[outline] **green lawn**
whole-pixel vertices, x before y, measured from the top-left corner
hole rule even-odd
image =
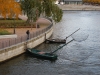
[[[26,21],[20,20],[0,20],[0,23],[21,23]]]
[[[27,21],[19,20],[0,20],[0,28],[9,28],[10,26],[10,28],[14,27],[14,25],[17,27],[21,26],[25,26],[29,25],[25,22]]]
[[[12,34],[6,30],[2,29],[0,29],[0,35],[7,35]]]

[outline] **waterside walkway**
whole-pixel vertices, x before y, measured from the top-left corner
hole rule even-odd
[[[26,32],[28,29],[27,30],[25,29],[20,28],[22,29],[16,29],[16,33],[18,36],[19,37],[12,39],[14,38],[8,39],[3,39],[3,41],[0,41],[0,63],[10,59],[19,55],[25,52],[26,52],[26,48],[33,48],[37,46],[45,41],[45,39],[47,39],[52,35],[53,31],[53,24],[51,20],[44,19],[43,18],[44,22],[42,20],[39,21],[42,21],[39,25],[40,25],[40,28],[36,29],[38,28],[30,30],[29,28],[30,32],[30,35],[28,39],[28,34],[27,36]],[[45,21],[45,24],[42,23],[44,23]]]
[[[75,11],[79,11],[77,10],[82,11],[80,10],[85,11],[100,11],[100,6],[87,5],[77,5],[73,4],[67,5],[68,4],[63,5],[59,4],[57,5],[63,10]]]
[[[38,28],[16,28],[15,31],[16,29],[17,38],[6,38],[2,39],[1,37],[0,42],[0,49],[11,46],[12,45],[22,42],[27,40],[27,36],[26,31],[29,30],[30,32],[30,39],[38,35],[44,31],[44,29],[48,27],[51,23],[50,21],[44,18],[41,18],[37,21],[40,27]],[[5,29],[9,31],[9,32],[13,32],[13,28],[7,28]]]

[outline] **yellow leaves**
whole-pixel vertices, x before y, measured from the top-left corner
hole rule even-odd
[[[84,2],[95,3],[100,3],[100,0],[83,0]]]
[[[14,1],[16,0],[0,0],[0,15],[1,13],[4,18],[9,17],[11,18],[14,17],[15,14],[17,19],[18,17],[18,15],[21,14],[21,8],[19,3],[17,2]]]

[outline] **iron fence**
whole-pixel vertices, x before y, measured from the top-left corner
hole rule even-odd
[[[6,40],[7,41],[4,40],[0,42],[0,49],[1,49],[12,46],[13,45],[17,45],[15,44],[21,43],[27,41],[27,35],[22,35],[24,36],[21,36],[17,38]],[[52,24],[50,25],[45,28],[32,33],[30,33],[30,36],[28,40],[29,40],[40,35],[40,34],[44,33],[54,25]]]

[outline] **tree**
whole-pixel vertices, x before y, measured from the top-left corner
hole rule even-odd
[[[18,15],[21,14],[22,11],[21,10],[20,4],[17,2],[14,1],[16,0],[0,0],[0,13],[5,19],[8,18],[14,18],[18,19]],[[13,23],[14,29],[14,35],[15,33],[15,23]],[[14,19],[13,21],[15,22]]]
[[[25,1],[21,0],[21,7],[23,11],[23,13],[27,15],[28,17],[28,21],[27,19],[28,22],[33,19],[33,18],[36,14],[36,6],[35,8],[36,2],[38,0],[23,0]],[[40,5],[39,3],[38,5]],[[34,16],[33,17],[33,15],[34,15]]]
[[[21,0],[21,7],[24,13],[24,14],[27,14],[28,17],[28,21],[30,21],[32,19],[35,21],[40,15],[43,14],[43,16],[45,16],[45,17],[52,17],[52,18],[55,22],[59,22],[62,19],[62,14],[63,14],[62,10],[58,6],[54,4],[55,0]],[[32,15],[33,14],[33,16],[31,16],[31,18],[30,18],[30,15]],[[34,17],[36,15],[36,17]],[[34,19],[32,17],[34,17]],[[33,11],[34,11],[34,14]],[[35,19],[35,20],[34,19]]]
[[[92,3],[100,3],[100,0],[83,0],[83,2]]]
[[[18,17],[18,15],[21,14],[21,8],[19,3],[17,2],[14,1],[16,0],[0,0],[0,14],[2,14],[2,15],[6,20],[7,17],[11,18],[15,16],[16,16],[17,19]]]

